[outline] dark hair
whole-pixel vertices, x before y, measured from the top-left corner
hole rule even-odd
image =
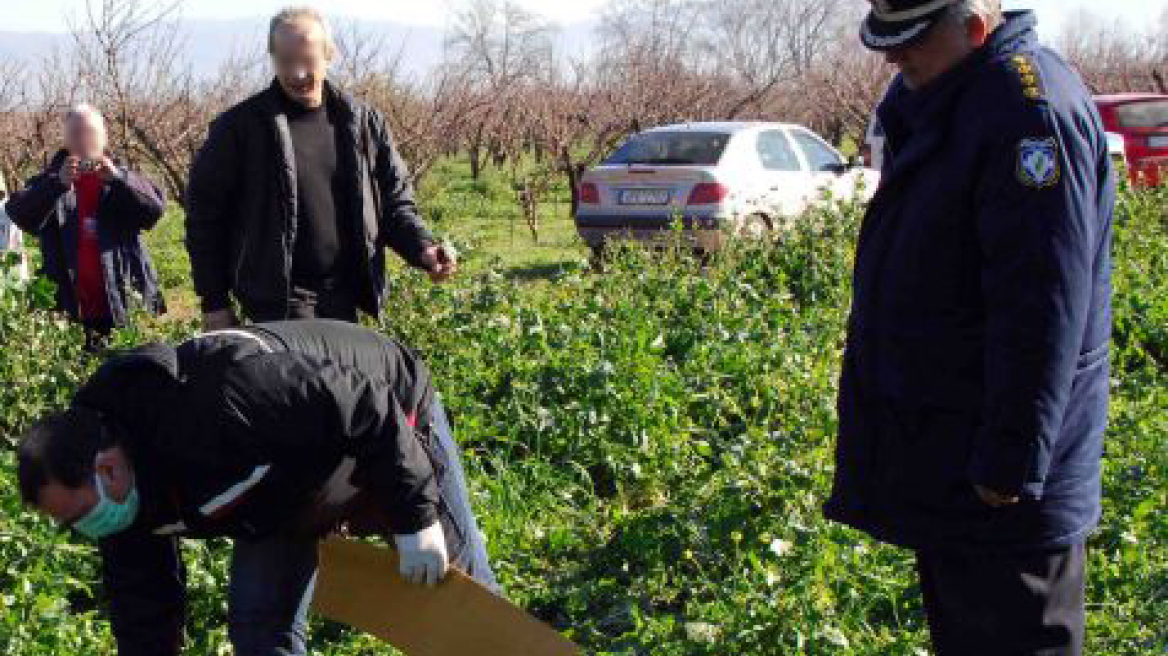
[[[75,490],[86,485],[94,470],[94,461],[98,453],[113,445],[100,414],[90,409],[75,407],[47,416],[33,425],[22,438],[17,449],[17,474],[20,493],[25,504],[36,504],[41,490],[52,481]]]

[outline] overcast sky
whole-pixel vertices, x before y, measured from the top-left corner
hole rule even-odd
[[[1135,27],[1142,27],[1158,16],[1168,4],[1167,0],[1027,0],[1004,0],[1007,8],[1033,8],[1039,13],[1040,27],[1046,24],[1045,34],[1057,34],[1058,27],[1066,17],[1084,8],[1098,15],[1120,17]],[[317,3],[332,16],[377,19],[417,25],[444,26],[459,3],[455,0],[328,0]],[[0,29],[14,31],[65,31],[69,28],[66,17],[84,9],[85,0],[4,0],[8,5]],[[186,0],[182,14],[188,18],[209,18],[228,19],[269,16],[282,6],[305,0]],[[516,0],[519,4],[560,24],[568,24],[596,18],[606,0]]]

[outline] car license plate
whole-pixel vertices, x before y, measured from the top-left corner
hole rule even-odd
[[[628,189],[621,191],[619,198],[621,205],[664,205],[669,203],[670,197],[670,191],[666,189]]]
[[[1149,146],[1154,149],[1168,149],[1168,135],[1157,135],[1149,137]]]

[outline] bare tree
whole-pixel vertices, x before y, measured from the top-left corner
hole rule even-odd
[[[545,78],[548,72],[554,65],[554,51],[552,40],[555,31],[549,23],[511,0],[469,0],[465,8],[457,14],[452,31],[447,36],[446,45],[452,61],[463,68],[470,78],[492,90],[499,90],[522,81]]]
[[[18,139],[24,127],[23,114],[19,111],[26,92],[24,79],[28,69],[22,62],[14,61],[0,62],[0,134],[6,135],[3,140]],[[0,149],[0,175],[4,180],[15,181],[21,164],[18,160],[19,149],[10,144]]]
[[[75,75],[65,75],[61,72],[69,70],[71,55],[60,48],[56,48],[34,61],[21,63],[13,62],[9,64],[10,70],[23,76],[18,84],[9,87],[13,104],[4,114],[4,142],[0,159],[14,179],[46,165],[61,146],[62,136],[62,111],[78,98],[80,82]]]
[[[333,76],[339,85],[382,113],[390,125],[397,147],[409,164],[414,180],[423,178],[440,156],[458,150],[460,135],[464,134],[481,107],[474,100],[467,77],[455,67],[441,68],[423,77],[402,74],[402,62],[406,54],[405,43],[392,50],[385,36],[364,29],[355,22],[342,23],[337,33],[339,59],[333,68]]]
[[[540,202],[560,179],[572,189],[574,208],[578,178],[632,133],[663,123],[719,119],[776,119],[806,123],[835,141],[860,137],[891,76],[890,67],[858,45],[854,31],[864,7],[848,0],[613,0],[601,12],[593,53],[575,61],[562,60],[556,46],[556,28],[511,0],[465,0],[446,38],[445,62],[426,75],[403,75],[404,44],[393,50],[384,35],[353,22],[342,23],[337,31],[341,55],[332,72],[337,82],[384,114],[417,180],[443,155],[468,154],[476,174],[491,163],[509,175],[532,234],[538,238]],[[36,61],[0,62],[0,169],[12,177],[41,165],[60,147],[60,111],[79,99],[95,103],[108,115],[113,146],[127,159],[158,174],[174,196],[183,197],[188,166],[212,117],[263,85],[270,73],[261,49],[236,53],[213,77],[197,78],[187,62],[177,0],[87,0],[69,46]],[[1070,20],[1058,45],[1097,92],[1163,89],[1168,60],[1168,8],[1157,25],[1138,30],[1085,13]]]
[[[208,111],[206,103],[196,93],[196,84],[189,66],[180,65],[184,42],[178,19],[179,2],[149,3],[139,0],[88,0],[82,21],[73,28],[75,56],[87,98],[100,107],[109,122],[111,144],[132,164],[150,168],[161,176],[171,194],[181,199],[185,196],[187,167],[191,153],[202,139]]]
[[[457,77],[471,93],[480,99],[466,139],[473,175],[477,178],[488,157],[500,165],[515,148],[514,142],[519,136],[520,117],[525,111],[525,99],[520,92],[549,81],[554,73],[556,60],[553,44],[554,27],[511,0],[470,0],[459,14],[446,40],[447,58],[444,74]]]
[[[838,144],[848,137],[857,141],[862,140],[873,113],[894,76],[895,70],[879,56],[866,50],[856,39],[839,42],[824,53],[817,66],[805,74],[799,82],[802,93],[795,96],[802,100],[800,119]]]
[[[1157,79],[1160,69],[1168,65],[1168,39],[1163,32],[1152,27],[1145,32],[1139,32],[1120,19],[1108,19],[1086,10],[1082,10],[1067,20],[1057,42],[1058,49],[1078,70],[1091,90],[1098,94],[1125,91],[1156,91],[1160,85]],[[1164,27],[1168,27],[1168,9],[1161,18]]]
[[[727,109],[726,118],[734,118],[751,108],[758,112],[775,93],[815,71],[832,44],[845,37],[842,20],[853,14],[843,0],[788,0],[784,2],[769,0],[720,0],[702,5],[703,22],[707,27],[703,42],[711,63],[717,70],[730,73],[740,90],[736,102]]]

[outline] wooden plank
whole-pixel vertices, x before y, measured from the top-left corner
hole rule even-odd
[[[432,589],[407,583],[398,572],[397,554],[389,548],[333,537],[321,543],[320,564],[313,603],[314,610],[322,616],[343,623],[380,638],[411,656],[568,656],[582,653],[578,647],[557,632],[506,600],[495,595],[461,572],[453,569],[440,585]]]

